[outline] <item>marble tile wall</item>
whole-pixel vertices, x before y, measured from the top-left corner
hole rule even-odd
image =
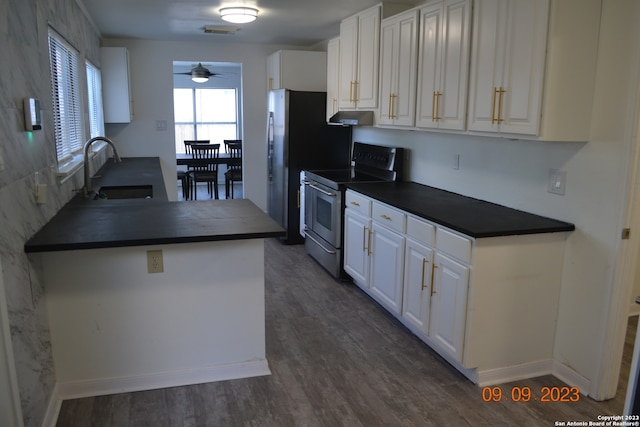
[[[52,127],[47,38],[49,23],[79,51],[81,56],[99,65],[99,37],[76,0],[0,0],[0,101],[0,256],[7,301],[0,301],[8,307],[11,338],[24,424],[28,427],[41,425],[55,386],[55,377],[44,298],[44,282],[38,256],[27,256],[23,250],[24,243],[54,215],[74,194],[73,190],[82,187],[82,171],[62,184],[52,172],[55,165],[55,145]],[[30,133],[24,131],[22,101],[26,97],[40,98],[44,129]],[[37,171],[40,183],[47,183],[47,198],[45,204],[36,204],[34,192],[34,175]],[[96,167],[105,161],[104,156],[99,156]]]

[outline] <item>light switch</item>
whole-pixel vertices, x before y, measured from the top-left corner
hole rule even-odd
[[[546,190],[550,193],[561,195],[565,195],[566,176],[566,172],[556,169],[549,169],[548,189]]]

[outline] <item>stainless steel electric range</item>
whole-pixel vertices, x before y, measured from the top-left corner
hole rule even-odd
[[[357,182],[402,181],[404,153],[403,148],[380,146],[354,142],[352,156],[352,166],[348,169],[312,170],[303,172],[301,185],[304,202],[304,224],[305,246],[307,252],[331,274],[338,279],[348,280],[348,276],[344,273],[342,252],[345,190],[346,184]]]

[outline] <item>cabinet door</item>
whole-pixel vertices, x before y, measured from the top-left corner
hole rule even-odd
[[[406,240],[403,294],[402,317],[417,329],[425,334],[428,334],[428,327],[430,307],[430,295],[432,287],[431,277],[433,257],[433,250],[411,239]]]
[[[327,110],[326,115],[327,121],[338,111],[339,93],[338,95],[340,71],[339,67],[340,61],[340,38],[335,38],[329,41],[327,49]]]
[[[476,3],[474,10],[472,57],[471,61],[468,126],[470,130],[536,135],[538,131],[543,84],[549,2],[545,0],[532,2],[524,0],[486,0]]]
[[[471,59],[468,122],[468,129],[472,130],[497,132],[499,128],[495,120],[494,111],[496,107],[497,95],[495,88],[500,87],[502,76],[502,65],[504,61],[504,44],[507,0],[484,0],[475,3],[473,15],[473,29]]]
[[[462,361],[463,346],[465,329],[468,284],[469,280],[469,268],[440,253],[436,253],[434,259],[434,281],[431,299],[431,310],[429,324],[429,335],[441,348],[452,356],[458,361]]]
[[[421,9],[420,14],[420,43],[418,81],[418,95],[416,116],[416,126],[424,128],[437,128],[438,124],[435,111],[436,99],[436,93],[440,86],[441,54],[441,46],[443,5],[439,3]]]
[[[505,40],[505,60],[503,68],[502,86],[505,90],[503,102],[503,114],[499,117],[504,120],[500,125],[500,132],[534,135],[538,134],[545,64],[548,11],[548,1],[511,0],[509,4]]]
[[[378,87],[380,32],[381,6],[377,6],[366,10],[358,15],[357,58],[357,76],[354,90],[357,108],[364,109],[375,109],[378,105]]]
[[[466,125],[467,87],[469,68],[471,18],[471,0],[445,0],[444,10],[440,82],[438,100],[437,121],[439,129],[464,130]]]
[[[279,89],[281,88],[280,81],[280,62],[281,54],[279,51],[272,54],[267,57],[267,84],[268,90]]]
[[[357,16],[353,16],[342,21],[340,27],[340,62],[339,85],[339,108],[344,109],[355,108],[356,104],[354,91],[355,91],[357,61],[358,55],[358,20]]]
[[[421,9],[421,46],[420,50],[417,127],[459,130],[464,130],[466,121],[467,84],[469,68],[468,64],[470,48],[471,0],[448,0]]]
[[[344,254],[344,269],[353,279],[358,286],[368,288],[369,270],[370,219],[354,212],[350,209],[345,209],[344,242],[343,248]]]
[[[396,20],[383,22],[381,29],[380,44],[380,114],[378,122],[381,124],[393,124],[394,120],[392,108],[392,97],[396,94],[397,86],[398,52],[397,44],[398,46],[398,26]]]
[[[104,119],[105,123],[130,123],[133,117],[133,110],[130,81],[129,56],[128,50],[123,47],[103,47],[101,50],[101,68],[103,92],[103,99]]]
[[[402,309],[402,294],[404,259],[404,252],[405,238],[401,235],[373,222],[372,226],[370,272],[370,289],[373,296],[383,305],[395,313],[400,314]]]
[[[417,31],[418,27],[417,12],[415,11],[402,15],[399,24],[399,36],[397,81],[396,96],[393,103],[395,120],[394,124],[404,126],[414,126],[415,122],[415,110],[417,79],[417,50],[418,46]]]

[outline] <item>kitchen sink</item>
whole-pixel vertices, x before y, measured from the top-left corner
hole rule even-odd
[[[99,189],[94,199],[98,200],[111,199],[149,199],[153,197],[152,185],[135,185],[133,186],[104,186]]]

